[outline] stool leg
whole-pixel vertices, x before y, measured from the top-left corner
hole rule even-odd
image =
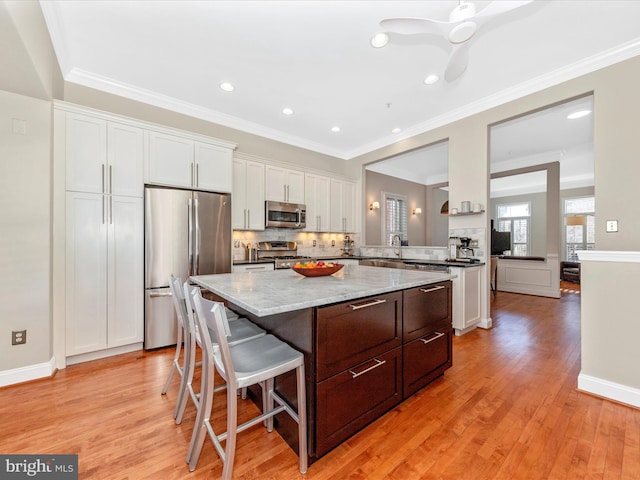
[[[181,390],[176,407],[175,416],[176,424],[180,424],[182,421],[188,400],[191,396],[189,391],[192,390],[192,382],[196,363],[195,360],[196,349],[195,344],[195,338],[193,338],[185,343],[185,364],[183,370],[183,379],[181,383]]]
[[[222,478],[224,480],[231,480],[235,456],[237,431],[237,401],[235,389],[227,388],[227,432],[224,463]]]
[[[213,401],[213,380],[208,378],[213,376],[205,365],[205,360],[203,360],[203,366],[201,386],[200,402],[189,448],[186,459],[189,464],[189,471],[195,470],[205,440],[208,434],[206,424],[209,420]]]
[[[166,394],[170,385],[174,373],[178,368],[180,357],[182,342],[182,331],[181,327],[178,331],[178,333],[176,349],[169,374],[161,392],[162,396]]]
[[[297,397],[298,409],[297,407],[298,421],[299,449],[300,472],[304,474],[307,470],[308,465],[307,446],[307,423],[306,400],[306,390],[304,364],[296,369],[297,381]]]

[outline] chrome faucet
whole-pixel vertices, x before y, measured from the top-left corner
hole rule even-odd
[[[400,235],[396,234],[392,237],[392,240],[391,245],[394,246],[396,245],[396,238],[397,240],[397,249],[394,249],[394,253],[399,257],[401,258],[402,252],[401,247],[402,243],[402,239]]]

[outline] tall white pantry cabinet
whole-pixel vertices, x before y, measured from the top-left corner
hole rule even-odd
[[[75,112],[57,112],[55,128],[64,130],[64,134],[56,137],[64,140],[66,187],[66,333],[65,340],[67,357],[133,344],[140,344],[143,340],[143,270],[144,266],[143,219],[143,185],[144,132],[141,128]]]

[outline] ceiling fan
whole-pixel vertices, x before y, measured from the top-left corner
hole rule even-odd
[[[532,2],[532,0],[499,0],[493,1],[477,13],[475,4],[462,0],[449,15],[449,22],[426,18],[394,18],[382,20],[379,24],[388,32],[406,35],[421,34],[430,34],[441,35],[451,43],[452,49],[445,73],[445,81],[451,82],[460,77],[467,68],[469,40],[473,37],[477,30],[493,18]]]

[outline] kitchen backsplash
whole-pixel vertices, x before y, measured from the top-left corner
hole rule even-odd
[[[294,241],[298,243],[298,255],[313,257],[341,256],[343,252],[345,234],[333,233],[324,233],[306,232],[290,229],[274,229],[270,228],[263,231],[251,231],[237,230],[233,232],[233,260],[244,260],[246,255],[246,249],[249,244],[253,246],[262,241]],[[354,241],[355,247],[354,255],[358,255],[359,237],[357,234],[349,234],[350,239]]]

